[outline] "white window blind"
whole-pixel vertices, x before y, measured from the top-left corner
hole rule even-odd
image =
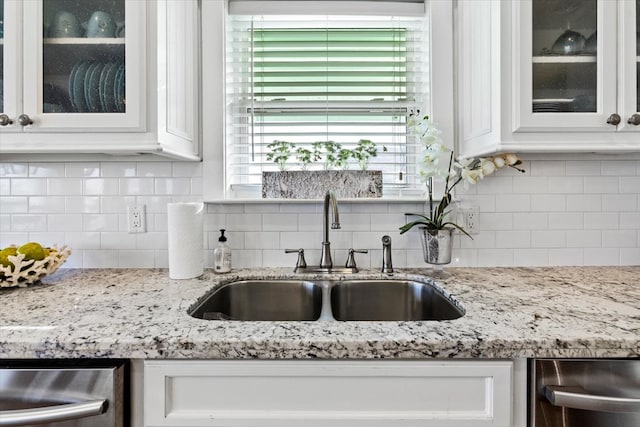
[[[314,142],[334,141],[351,150],[362,139],[372,140],[379,147],[377,156],[370,161],[369,170],[383,170],[383,191],[386,196],[418,194],[423,188],[415,175],[416,157],[419,150],[412,138],[406,137],[406,116],[418,106],[428,105],[428,58],[425,21],[422,17],[358,16],[228,15],[226,63],[227,112],[226,174],[228,190],[237,197],[251,197],[260,193],[262,171],[277,170],[277,165],[267,160],[268,145],[275,140],[289,141],[299,147],[309,149]],[[288,162],[289,169],[301,168],[294,155]],[[308,169],[321,169],[323,165],[317,164]],[[357,169],[355,161],[349,168]]]

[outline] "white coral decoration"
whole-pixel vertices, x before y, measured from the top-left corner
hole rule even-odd
[[[25,260],[25,254],[20,254],[13,256],[8,256],[8,260],[13,265],[5,266],[0,264],[0,287],[25,287],[38,281],[47,275],[54,273],[66,260],[71,253],[71,249],[64,245],[59,248],[52,246],[50,254],[42,260]]]

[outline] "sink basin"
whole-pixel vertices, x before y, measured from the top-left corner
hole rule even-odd
[[[432,320],[449,320],[458,318],[464,315],[464,311],[455,305],[441,293],[438,289],[427,283],[402,280],[355,280],[340,282],[331,288],[331,306],[333,317],[340,321],[409,321]]]
[[[189,310],[189,314],[194,317],[210,320],[281,321],[314,321],[320,317],[322,306],[322,287],[308,281],[287,281],[249,280],[230,283],[217,288]]]
[[[459,318],[464,315],[464,310],[448,299],[435,287],[428,283],[406,280],[347,280],[343,281],[267,280],[256,279],[229,283],[217,288],[199,300],[187,312],[194,317],[207,320],[275,321],[314,321],[318,320],[335,321],[403,321],[448,320]]]

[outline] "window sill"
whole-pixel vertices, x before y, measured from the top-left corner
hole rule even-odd
[[[288,199],[270,198],[252,199],[249,198],[245,199],[217,199],[205,200],[204,203],[219,204],[226,204],[230,205],[235,204],[310,204],[321,203],[323,199]],[[351,198],[339,199],[338,201],[342,203],[355,203],[359,204],[376,203],[394,204],[411,203],[425,203],[429,200],[423,197],[382,197],[380,198]]]

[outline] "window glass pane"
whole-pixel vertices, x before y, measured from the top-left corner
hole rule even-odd
[[[316,142],[333,141],[348,149],[355,148],[359,140],[370,140],[378,146],[378,155],[370,161],[369,169],[383,170],[385,188],[415,188],[417,184],[415,177],[416,148],[406,136],[406,116],[417,105],[425,103],[427,82],[424,28],[423,20],[411,18],[369,17],[260,17],[230,16],[227,52],[228,129],[227,152],[228,180],[232,186],[260,186],[262,170],[277,170],[277,165],[267,159],[268,147],[275,140],[292,142],[298,148],[311,150]],[[299,169],[303,165],[292,155],[289,167]],[[309,165],[307,169],[322,169],[322,164]],[[357,162],[352,161],[350,169],[357,169]]]
[[[4,112],[4,0],[0,0],[0,113]]]
[[[43,0],[43,113],[121,113],[126,111],[125,77],[125,0]]]
[[[597,0],[533,0],[533,97],[532,112],[540,113],[597,112],[597,63],[598,59],[597,44]]]

